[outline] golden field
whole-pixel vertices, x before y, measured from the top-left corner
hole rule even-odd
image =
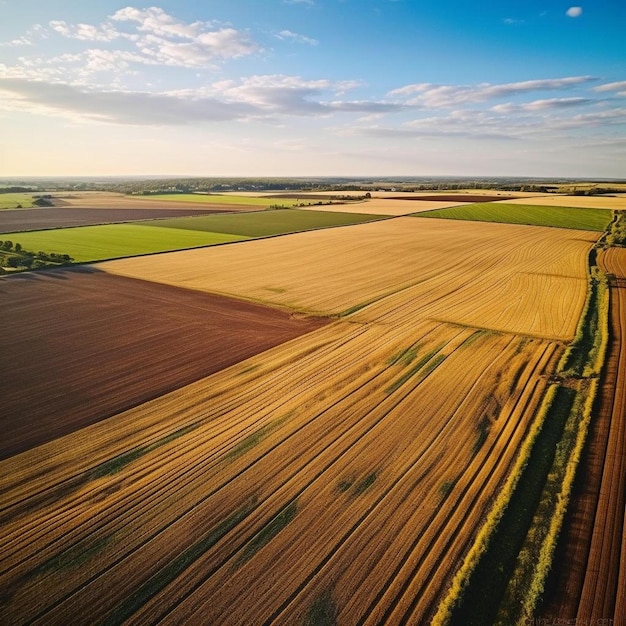
[[[316,314],[340,314],[354,307],[364,307],[355,319],[368,321],[400,319],[405,315],[558,339],[567,339],[573,336],[586,291],[586,252],[597,237],[597,233],[546,228],[433,220],[424,221],[406,217],[349,227],[310,232],[225,246],[103,263],[97,267],[107,272],[204,291],[215,292],[297,309]]]

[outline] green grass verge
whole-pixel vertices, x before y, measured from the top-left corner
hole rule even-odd
[[[542,206],[502,203],[477,203],[464,206],[453,207],[417,213],[413,217],[478,221],[556,227],[596,231],[600,232],[605,230],[611,219],[611,211],[603,209],[574,208],[551,206]]]
[[[531,619],[544,590],[545,583],[550,572],[558,538],[564,521],[573,487],[576,473],[586,439],[599,380],[595,379],[590,382],[586,401],[583,403],[583,394],[577,394],[565,426],[563,436],[557,445],[553,464],[548,474],[534,518],[518,556],[516,566],[512,574],[495,620],[497,626],[508,626],[516,624],[526,624]]]
[[[603,364],[608,343],[609,289],[606,277],[599,270],[597,266],[593,266],[590,272],[588,292],[587,298],[575,338],[564,354],[559,364],[558,373],[564,377],[587,377],[599,375]]]
[[[194,231],[204,231],[250,237],[259,237],[270,236],[321,228],[349,225],[381,219],[385,216],[309,210],[285,209],[242,213],[216,214],[203,216],[174,218],[162,220],[156,220],[145,226],[180,229]]]
[[[5,209],[13,209],[21,207],[24,208],[28,208],[33,206],[33,198],[32,194],[26,193],[0,193],[0,210]]]
[[[3,234],[3,238],[18,242],[27,250],[43,250],[54,253],[68,254],[77,262],[87,262],[204,246],[243,240],[248,238],[241,235],[158,227],[135,224],[113,224],[106,225],[35,231]]]
[[[532,521],[555,456],[555,450],[571,412],[576,396],[576,390],[564,387],[558,387],[550,406],[548,418],[543,422],[543,426],[536,439],[527,462],[519,478],[514,492],[470,577],[461,599],[452,612],[448,623],[452,626],[482,626],[493,623],[509,579],[515,567],[517,558]]]
[[[303,201],[295,198],[277,198],[211,194],[153,194],[155,195],[135,196],[143,199],[150,200],[162,200],[195,203],[210,203],[226,205],[252,206],[262,208],[266,208],[275,205],[280,205],[288,207],[304,203]]]

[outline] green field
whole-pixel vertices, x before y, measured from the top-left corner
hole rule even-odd
[[[464,206],[459,206],[416,213],[413,217],[437,218],[461,220],[480,221],[566,228],[603,232],[611,220],[612,212],[607,209],[594,209],[551,206],[540,206],[504,203],[477,203]]]
[[[291,209],[277,209],[277,210],[242,213],[216,214],[194,217],[187,217],[158,220],[151,222],[155,227],[183,229],[224,233],[249,237],[261,237],[296,232],[313,229],[354,224],[381,219],[383,216],[363,214]]]
[[[244,240],[248,237],[205,231],[198,231],[169,228],[162,228],[137,224],[113,224],[107,225],[36,231],[3,234],[3,239],[20,243],[24,249],[35,251],[41,250],[50,253],[69,254],[77,262],[85,262],[197,247]]]
[[[18,204],[23,208],[33,207],[33,199],[32,194],[26,193],[0,193],[0,210],[5,209],[13,209],[18,208]]]
[[[154,194],[156,195],[138,196],[147,200],[163,200],[196,203],[212,203],[226,205],[240,205],[253,206],[261,208],[266,208],[273,205],[278,205],[287,207],[291,207],[295,205],[302,204],[302,201],[294,198],[280,198],[258,197],[211,194]]]

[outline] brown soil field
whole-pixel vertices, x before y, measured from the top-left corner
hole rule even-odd
[[[603,619],[619,625],[626,614],[626,552],[624,520],[624,509],[626,502],[626,356],[626,249],[612,248],[600,254],[599,261],[604,270],[614,276],[610,282],[610,338],[608,356],[604,371],[600,401],[591,426],[585,454],[581,461],[581,472],[556,563],[552,591],[541,613],[547,620],[574,616],[583,623],[600,623]]]
[[[0,279],[0,290],[2,294],[0,348],[3,355],[0,365],[3,393],[1,427],[0,458],[12,455],[78,429],[217,371],[317,327],[324,322],[319,319],[296,319],[286,312],[249,303],[107,274],[93,270],[77,268],[26,274]]]
[[[0,211],[0,233],[10,233],[14,232],[90,225],[105,224],[176,217],[203,215],[227,211],[224,209],[214,208],[196,209],[188,203],[186,208],[96,208],[58,207],[23,209],[19,209],[8,211]]]
[[[98,267],[108,272],[195,289],[238,296],[321,314],[342,314],[357,307],[361,309],[355,320],[397,322],[416,308],[423,317],[479,327],[557,339],[572,339],[586,293],[586,252],[599,233],[511,225],[400,218],[367,224],[303,233],[227,246],[101,263]],[[211,267],[210,272],[198,271],[203,267]],[[388,296],[393,298],[394,306],[389,306]]]

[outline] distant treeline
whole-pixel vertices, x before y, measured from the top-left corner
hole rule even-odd
[[[89,191],[106,191],[130,194],[191,193],[196,192],[215,193],[231,191],[304,191],[308,192],[325,191],[360,191],[364,190],[401,191],[452,191],[462,189],[489,189],[501,191],[529,191],[547,193],[567,191],[574,194],[592,195],[618,192],[611,184],[624,181],[562,178],[557,179],[518,177],[438,177],[409,176],[405,177],[188,177],[124,177],[28,179],[3,179],[2,183],[7,184],[0,192]]]
[[[0,187],[0,194],[5,193],[28,193],[33,191],[33,187],[13,186],[7,187]]]

